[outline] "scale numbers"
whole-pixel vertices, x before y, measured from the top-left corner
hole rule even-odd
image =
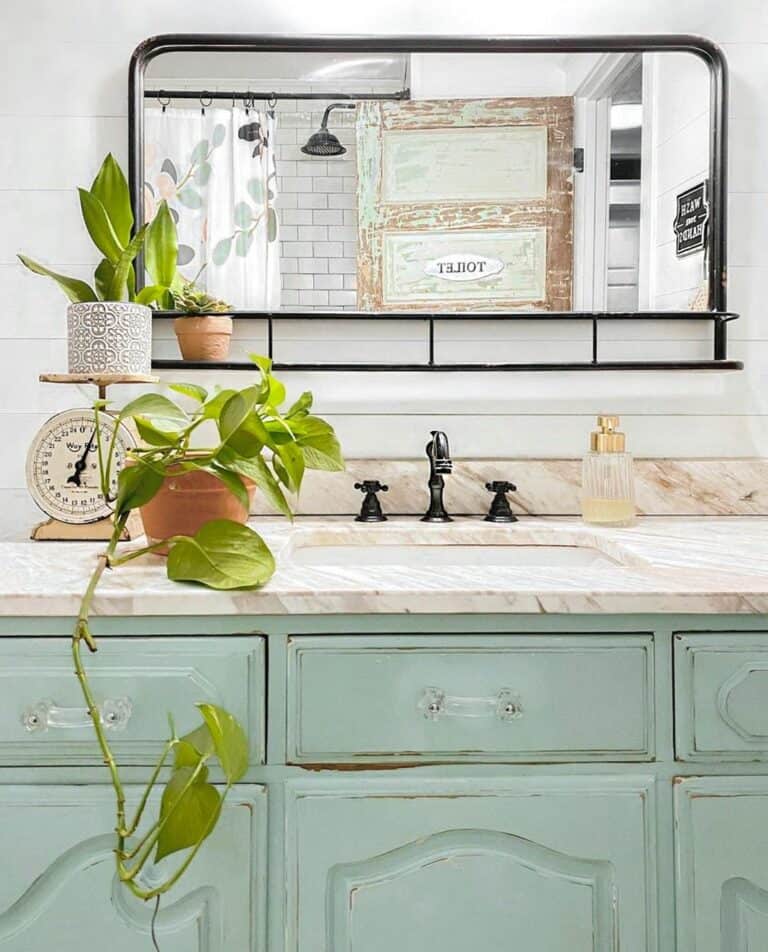
[[[27,456],[26,471],[28,489],[37,505],[48,515],[62,522],[72,524],[84,524],[97,521],[111,515],[111,506],[101,493],[99,470],[95,412],[89,409],[63,411],[46,422],[35,437]],[[127,428],[120,424],[115,445],[110,492],[111,497],[116,493],[118,475],[125,462],[127,450],[136,445]],[[99,415],[100,438],[105,456],[117,424],[115,419],[102,411]]]

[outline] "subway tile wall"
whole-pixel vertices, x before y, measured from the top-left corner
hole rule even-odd
[[[581,455],[595,412],[621,413],[633,452],[643,456],[768,456],[768,328],[764,316],[768,271],[768,186],[764,157],[768,148],[768,5],[762,0],[724,4],[700,0],[653,0],[629,6],[603,0],[548,0],[526,5],[485,3],[479,27],[478,8],[456,0],[444,0],[436,24],[432,5],[403,0],[371,5],[332,0],[323,3],[238,0],[213,5],[205,0],[132,0],[79,0],[76,5],[47,0],[5,3],[0,14],[0,56],[5,68],[0,90],[0,289],[4,306],[0,331],[0,440],[4,449],[0,477],[0,534],[21,533],[36,517],[24,489],[24,454],[36,428],[56,409],[86,404],[92,394],[77,389],[39,384],[39,373],[65,368],[65,302],[57,288],[21,269],[14,255],[22,250],[54,268],[86,278],[96,262],[81,226],[75,186],[89,182],[108,148],[124,163],[127,155],[127,69],[132,49],[147,36],[165,32],[227,32],[332,34],[485,33],[493,34],[700,33],[722,44],[730,64],[729,306],[743,315],[730,329],[730,352],[747,363],[744,373],[731,374],[299,374],[284,375],[291,394],[314,390],[317,410],[334,422],[348,457],[420,458],[429,428],[446,429],[456,458],[557,457]],[[514,359],[544,347],[553,357],[587,347],[580,328],[563,324],[509,328],[475,323],[450,327],[441,341],[442,355],[487,356],[489,343],[497,359]],[[641,327],[617,327],[606,334],[605,354],[709,353],[707,333],[696,325],[662,321]],[[303,342],[321,360],[348,353],[355,342],[354,328],[314,322],[311,333],[300,325],[283,329],[281,342],[289,359]],[[384,358],[423,354],[423,336],[415,325],[384,321],[368,351]],[[243,386],[243,374],[183,374],[187,379]],[[158,327],[158,346],[173,347],[169,327]],[[526,471],[520,462],[511,477],[524,484]],[[261,342],[259,327],[242,331]]]
[[[346,149],[346,154],[326,157],[309,156],[300,149],[320,127],[324,111],[334,100],[283,100],[277,103],[276,151],[278,196],[276,204],[278,213],[281,262],[281,307],[315,311],[355,310],[357,303],[357,194],[356,109],[335,109],[330,114],[328,127]],[[392,90],[391,85],[358,83],[347,89],[344,83],[336,83],[338,91],[385,92]],[[279,88],[293,92],[310,91],[310,84],[292,83],[288,88],[283,80]]]

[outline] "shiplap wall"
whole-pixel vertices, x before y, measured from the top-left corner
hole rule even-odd
[[[676,244],[671,224],[676,215],[676,196],[706,179],[708,175],[708,146],[710,122],[708,73],[706,65],[696,57],[683,53],[647,55],[644,59],[644,131],[648,141],[643,141],[643,159],[652,167],[647,198],[650,207],[642,211],[648,218],[650,238],[650,269],[646,276],[648,299],[644,306],[660,310],[686,309],[704,281],[705,271],[704,252],[696,252],[680,258],[676,256]]]
[[[768,456],[768,335],[762,310],[768,279],[768,183],[764,159],[768,149],[768,6],[764,1],[652,0],[629,7],[611,0],[543,0],[536,4],[443,0],[436,20],[434,4],[402,0],[373,4],[328,0],[324,3],[230,0],[226,5],[200,0],[79,0],[75,5],[53,0],[10,0],[0,7],[0,136],[0,291],[2,295],[0,413],[3,465],[0,469],[0,532],[32,520],[34,512],[23,491],[23,458],[32,433],[52,410],[84,401],[76,391],[37,384],[38,373],[66,367],[64,307],[58,291],[15,264],[16,251],[25,251],[55,267],[87,277],[94,256],[80,224],[75,185],[88,183],[107,149],[126,159],[126,78],[130,52],[145,36],[165,32],[383,33],[518,33],[695,32],[723,44],[731,66],[730,305],[744,314],[731,333],[733,355],[748,362],[745,373],[728,375],[640,374],[299,375],[287,381],[292,389],[313,388],[319,410],[333,419],[349,456],[421,456],[427,431],[436,425],[448,431],[455,456],[560,456],[581,454],[595,412],[622,413],[632,447],[640,456]],[[606,355],[667,353],[670,338],[680,354],[709,353],[701,332],[687,325],[655,326],[643,333],[620,328],[602,352]],[[546,351],[551,358],[584,342],[570,326],[553,326],[544,342],[541,323],[504,333],[492,356]],[[500,331],[455,327],[450,345],[467,357],[488,353],[480,337]],[[399,347],[412,333],[397,327],[383,331],[377,350]],[[331,326],[323,342],[325,347],[342,331]]]

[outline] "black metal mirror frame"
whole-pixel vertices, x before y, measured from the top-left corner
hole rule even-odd
[[[631,53],[671,51],[693,53],[706,63],[710,71],[709,198],[708,254],[709,312],[573,312],[443,313],[410,312],[401,316],[394,312],[370,314],[376,320],[423,319],[428,325],[429,361],[418,365],[349,364],[343,365],[277,364],[284,369],[321,370],[429,370],[668,369],[742,369],[742,363],[727,359],[727,323],[738,315],[727,312],[726,282],[727,146],[728,74],[724,52],[708,38],[682,34],[636,35],[495,37],[427,36],[297,36],[235,34],[166,34],[148,38],[137,47],[130,61],[128,119],[129,143],[129,182],[137,228],[142,224],[143,214],[145,73],[149,63],[160,55],[177,52],[269,52],[512,53],[582,53],[586,52]],[[592,362],[575,364],[507,364],[437,365],[434,358],[434,322],[446,320],[541,320],[554,318],[592,321],[593,334]],[[606,363],[598,359],[598,324],[606,320],[646,320],[660,317],[693,320],[710,320],[713,324],[713,360]],[[232,315],[267,319],[270,357],[273,346],[273,321],[289,319],[365,319],[370,316],[361,312],[290,312],[238,311]],[[156,361],[156,366],[191,366],[187,361]],[[246,365],[230,363],[220,365],[234,370]],[[158,317],[172,316],[165,312],[156,312]]]

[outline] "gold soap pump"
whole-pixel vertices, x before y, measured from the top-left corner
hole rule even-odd
[[[632,455],[626,451],[626,438],[623,432],[618,431],[619,417],[612,415],[599,415],[597,419],[597,430],[592,432],[590,438],[590,450],[584,457],[582,471],[582,514],[585,521],[594,525],[625,526],[631,525],[635,520],[634,475]]]

